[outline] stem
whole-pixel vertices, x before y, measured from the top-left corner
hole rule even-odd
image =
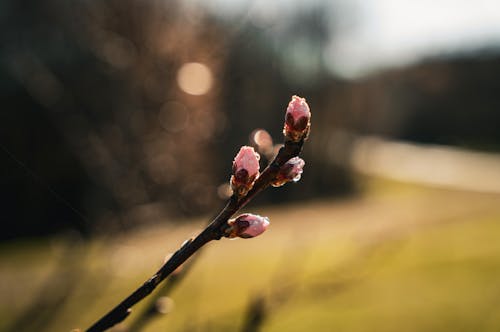
[[[223,237],[228,226],[227,221],[240,209],[262,190],[268,187],[279,171],[282,165],[292,158],[300,154],[304,140],[303,139],[298,142],[286,141],[276,157],[266,168],[256,180],[252,189],[243,197],[231,196],[223,210],[214,219],[196,238],[186,241],[156,273],[142,285],[89,328],[86,332],[101,332],[124,320],[131,312],[130,308],[150,294],[158,285],[162,281],[167,277],[199,249],[212,240],[218,240]]]
[[[130,308],[151,293],[158,285],[162,281],[183,263],[192,255],[203,246],[210,241],[221,237],[216,231],[215,225],[219,225],[223,223],[224,219],[228,219],[235,207],[235,199],[231,198],[226,206],[207,228],[204,229],[195,239],[186,241],[181,248],[175,252],[169,260],[149,279],[141,286],[89,328],[86,332],[100,332],[105,330],[124,320],[131,312]]]
[[[128,326],[127,331],[130,332],[138,332],[143,330],[144,326],[148,324],[152,320],[161,314],[165,314],[158,309],[157,305],[160,298],[169,295],[177,285],[181,283],[184,278],[190,271],[195,262],[200,256],[200,250],[190,258],[190,260],[184,263],[181,270],[177,270],[169,276],[157,292],[149,297],[149,302],[143,310],[136,318],[133,323]]]

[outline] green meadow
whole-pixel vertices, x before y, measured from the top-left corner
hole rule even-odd
[[[325,199],[279,206],[248,207],[248,211],[268,216],[272,224],[266,233],[255,239],[222,240],[211,243],[199,253],[185,277],[168,295],[171,299],[168,314],[157,316],[139,330],[148,331],[249,331],[249,317],[257,315],[260,319],[254,330],[270,331],[500,331],[500,195],[448,190],[366,178],[362,185],[362,195],[341,199]],[[206,222],[202,217],[177,226],[160,226],[83,243],[70,237],[59,237],[4,244],[0,246],[0,331],[69,331],[76,328],[84,329],[145,281],[184,240],[196,234]],[[114,330],[122,331],[136,320],[148,300],[135,307],[129,318]]]

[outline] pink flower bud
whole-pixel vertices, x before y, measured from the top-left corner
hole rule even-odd
[[[234,193],[240,196],[245,195],[253,186],[255,180],[259,174],[259,161],[260,157],[258,153],[256,153],[253,147],[244,146],[240,148],[240,149],[233,162],[233,166],[232,168],[233,174],[231,177],[231,187]]]
[[[261,234],[266,230],[270,223],[268,218],[257,215],[251,214],[242,214],[235,219],[229,220],[228,223],[230,227],[227,231],[227,237],[232,238],[236,237],[245,238],[250,238],[255,237]]]
[[[295,182],[299,181],[303,172],[303,168],[305,164],[305,161],[299,157],[294,157],[287,161],[280,169],[275,179],[271,184],[275,187],[281,186],[288,182],[292,181]]]
[[[310,109],[305,99],[294,95],[292,99],[288,105],[285,118],[285,125],[283,130],[285,137],[295,142],[297,142],[304,138],[307,138],[309,131],[311,114]]]

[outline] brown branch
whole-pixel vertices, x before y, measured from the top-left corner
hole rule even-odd
[[[128,332],[141,331],[143,327],[149,323],[154,318],[161,314],[165,314],[158,306],[158,302],[161,298],[170,294],[175,288],[185,277],[191,269],[195,262],[200,256],[200,250],[196,254],[191,257],[189,261],[185,262],[181,267],[169,276],[158,291],[154,295],[149,297],[149,302],[144,309],[127,329]]]
[[[247,204],[254,197],[260,192],[269,186],[271,182],[275,179],[281,167],[290,159],[299,155],[302,149],[304,138],[297,142],[286,139],[285,144],[280,150],[275,158],[260,175],[255,182],[251,190],[243,197],[232,196],[219,214],[196,238],[186,241],[160,269],[149,279],[141,286],[89,328],[86,332],[99,332],[104,331],[122,321],[131,313],[131,307],[146,297],[167,277],[199,249],[212,240],[218,240],[225,235],[225,232],[229,226],[227,222],[236,212]]]

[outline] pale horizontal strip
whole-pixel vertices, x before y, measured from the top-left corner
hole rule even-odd
[[[374,137],[360,137],[354,141],[350,163],[359,172],[398,180],[430,184],[459,189],[493,193],[500,193],[500,154],[487,153],[436,145],[419,145],[405,142],[389,141]]]

